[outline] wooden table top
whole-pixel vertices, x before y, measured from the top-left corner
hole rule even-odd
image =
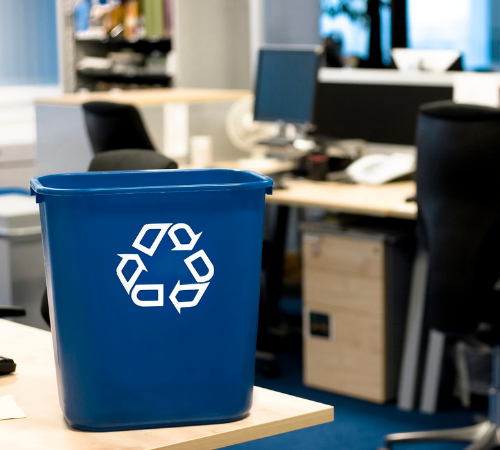
[[[188,88],[163,88],[159,89],[149,89],[97,92],[63,94],[59,96],[37,99],[35,104],[68,105],[80,105],[83,103],[91,101],[107,101],[121,103],[132,104],[136,106],[156,106],[168,103],[207,103],[235,101],[253,94],[250,91],[240,90],[201,89]]]
[[[149,450],[170,449],[201,450],[219,448],[333,421],[333,407],[256,387],[254,391],[254,404],[248,417],[240,421],[224,424],[96,433],[77,431],[69,428],[64,420],[59,406],[51,336],[48,332],[0,319],[0,354],[13,358],[18,365],[16,373],[0,377],[0,397],[11,394],[27,417],[23,419],[0,420],[0,448],[11,450],[80,450],[84,449],[101,450]]]
[[[286,189],[275,189],[272,196],[266,196],[266,202],[291,206],[320,208],[325,210],[382,217],[387,217],[407,219],[415,219],[417,214],[417,206],[415,202],[409,203],[405,199],[415,195],[416,189],[415,183],[411,181],[395,182],[377,186],[358,184],[348,184],[336,182],[317,182],[306,180],[296,180],[288,179],[284,181]]]

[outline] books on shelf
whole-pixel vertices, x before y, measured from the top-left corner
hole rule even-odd
[[[163,38],[165,31],[165,21],[164,0],[143,0],[143,10],[146,34],[146,38]]]
[[[75,7],[75,35],[77,39],[101,39],[121,37],[130,41],[135,41],[141,39],[157,40],[170,38],[172,27],[172,0],[127,0],[122,3],[115,0],[108,0],[106,4],[94,3],[90,8],[90,0],[80,0]]]

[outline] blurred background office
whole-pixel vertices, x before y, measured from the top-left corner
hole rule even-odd
[[[475,150],[465,142],[480,142],[485,154],[497,148],[495,129],[500,99],[500,0],[0,0],[0,306],[22,306],[27,314],[14,320],[48,330],[43,262],[37,204],[29,196],[29,179],[37,175],[94,170],[104,161],[107,169],[222,167],[258,170],[274,176],[276,192],[268,201],[262,273],[261,311],[256,372],[257,385],[335,405],[336,422],[239,446],[243,449],[304,448],[372,449],[384,444],[384,435],[395,432],[471,425],[487,414],[492,348],[497,341],[446,334],[450,330],[430,330],[425,312],[428,253],[416,192],[415,166],[428,147],[428,139],[441,143],[431,153],[451,145],[444,137],[451,122],[455,133],[481,129],[481,139],[471,133],[451,143],[467,153]],[[290,117],[283,109],[285,99],[300,100],[301,119]],[[463,448],[463,444],[442,445],[428,448]],[[267,116],[262,105],[278,106]],[[304,82],[294,87],[301,68]]]

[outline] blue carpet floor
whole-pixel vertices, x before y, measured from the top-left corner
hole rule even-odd
[[[470,425],[474,423],[473,412],[460,408],[431,415],[425,415],[418,412],[405,412],[398,410],[394,404],[378,405],[305,387],[302,383],[302,360],[298,351],[279,355],[279,362],[282,373],[278,378],[268,379],[257,373],[255,385],[335,406],[335,418],[334,422],[263,439],[230,447],[233,450],[269,450],[273,449],[302,450],[374,450],[383,444],[383,436],[388,433],[418,430],[426,430]],[[436,449],[448,450],[463,449],[466,443],[415,443],[413,444],[401,444],[394,448],[404,450],[425,450]]]

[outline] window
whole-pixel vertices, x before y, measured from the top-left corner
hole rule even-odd
[[[408,47],[418,49],[452,49],[462,51],[464,68],[470,70],[490,68],[492,64],[491,49],[491,0],[408,0]]]
[[[353,20],[345,13],[341,13],[333,17],[323,12],[320,16],[320,34],[323,38],[333,34],[340,35],[342,42],[342,52],[343,56],[357,56],[362,59],[367,59],[369,50],[369,26],[362,20]],[[391,17],[390,8],[385,6],[380,6],[381,26],[381,43],[383,61],[387,66],[390,62],[391,36]],[[352,0],[348,3],[352,11],[362,13],[366,12],[367,6],[367,0]],[[322,9],[329,6],[335,6],[339,4],[339,0],[321,0]]]
[[[56,0],[0,0],[0,85],[33,85],[58,84],[57,31],[56,22]]]

